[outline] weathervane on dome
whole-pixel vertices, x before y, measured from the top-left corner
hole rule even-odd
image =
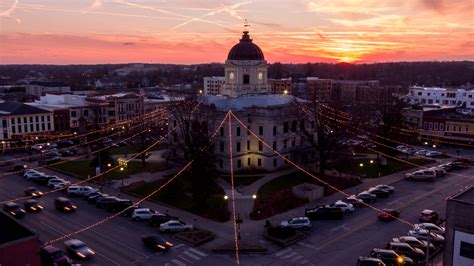
[[[248,27],[252,26],[249,24],[247,19],[245,19],[244,22],[244,28],[245,32],[248,32]]]

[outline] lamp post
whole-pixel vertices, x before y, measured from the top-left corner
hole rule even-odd
[[[428,229],[427,245],[426,256],[425,261],[425,265],[428,266],[429,264],[429,255],[430,241],[430,237],[431,231],[432,230]]]

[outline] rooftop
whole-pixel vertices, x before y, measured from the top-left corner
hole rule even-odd
[[[203,103],[208,104],[213,104],[217,107],[215,108],[225,111],[231,110],[236,111],[241,110],[245,108],[258,107],[272,107],[286,105],[294,101],[303,102],[303,100],[291,95],[277,94],[252,94],[250,95],[246,95],[235,98],[231,98],[226,96],[214,95],[209,95],[201,96]]]
[[[450,197],[449,196],[449,200],[461,201],[462,202],[468,203],[474,205],[474,186],[470,186],[465,189],[457,193]]]
[[[0,115],[23,115],[34,114],[49,113],[49,111],[33,106],[28,105],[23,103],[14,102],[6,101],[2,101],[4,102],[0,102]]]

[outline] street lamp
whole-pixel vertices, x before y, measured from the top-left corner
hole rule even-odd
[[[436,145],[434,144],[431,146],[434,148],[436,148]]]
[[[424,142],[424,145],[428,145],[428,142]]]
[[[108,163],[107,166],[110,167],[111,167],[111,163]]]
[[[256,194],[253,194],[252,197],[254,200],[258,197],[257,196]]]
[[[372,160],[370,160],[370,163],[373,164],[375,162]]]
[[[288,94],[288,90],[284,90],[284,94],[287,95]]]
[[[228,196],[226,195],[224,195],[224,200],[228,200]]]
[[[362,167],[365,165],[362,163],[360,163],[359,166]]]

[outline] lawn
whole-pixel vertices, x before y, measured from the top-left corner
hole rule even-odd
[[[341,160],[328,164],[327,170],[333,168],[343,173],[359,176],[364,176],[368,178],[374,178],[412,169],[417,167],[410,164],[391,159],[387,159],[387,165],[381,165],[378,160],[372,160],[372,164],[369,159],[348,159],[344,160]],[[411,159],[409,161],[415,164],[420,165],[424,165],[432,163],[434,161],[426,159]]]
[[[142,151],[140,143],[136,145],[128,146],[113,147],[108,150],[110,155],[114,155],[129,154],[127,155],[138,153]],[[155,151],[164,149],[168,146],[167,145],[163,143],[155,145],[152,149],[148,150],[151,151]],[[148,147],[151,143],[147,143],[144,147]]]
[[[119,180],[133,174],[143,172],[155,172],[167,170],[166,163],[147,162],[145,167],[142,166],[141,161],[130,161],[127,167],[122,171],[118,169],[112,171],[97,178],[97,180],[102,182],[106,181],[115,180]],[[95,168],[90,165],[91,160],[83,160],[81,161],[69,161],[56,165],[51,166],[51,168],[55,168],[73,174],[84,177],[93,176],[95,175]]]
[[[208,199],[206,203],[206,208],[202,210],[196,210],[193,205],[192,196],[192,191],[191,182],[189,174],[185,172],[170,183],[162,190],[153,196],[152,199],[162,202],[180,209],[188,211],[213,220],[224,222],[228,220],[227,201],[223,200],[225,193],[214,181],[209,189]],[[143,196],[149,195],[151,193],[161,186],[167,180],[163,180],[151,183],[140,182],[142,183],[136,183],[124,188],[126,191]]]

